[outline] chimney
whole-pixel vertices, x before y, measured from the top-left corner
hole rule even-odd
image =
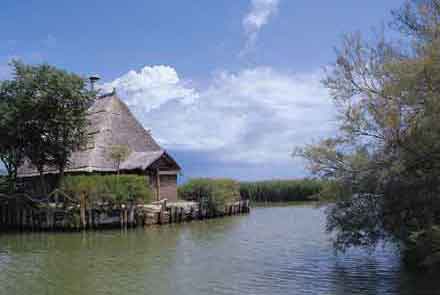
[[[100,76],[96,74],[92,75],[89,78],[90,83],[91,87],[91,91],[94,91],[95,89],[95,84],[99,79],[100,81]]]

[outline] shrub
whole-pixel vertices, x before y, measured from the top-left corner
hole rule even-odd
[[[322,181],[307,179],[300,179],[296,180],[275,180],[251,182],[240,182],[240,193],[242,198],[257,202],[278,202],[301,201],[308,201],[317,199],[324,186]]]
[[[219,179],[199,178],[190,180],[185,184],[180,186],[178,189],[179,198],[184,200],[200,202],[204,206],[215,213],[222,213],[226,204],[240,199],[239,183],[231,179]]]
[[[150,202],[152,199],[152,193],[145,176],[133,175],[80,175],[76,176],[67,176],[65,177],[61,186],[61,190],[69,196],[77,198],[82,194],[86,195],[88,199],[93,201],[106,200],[121,203],[129,201],[138,202]]]

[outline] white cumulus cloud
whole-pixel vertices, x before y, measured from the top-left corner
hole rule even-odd
[[[242,21],[246,36],[246,43],[245,47],[241,53],[244,54],[251,49],[255,44],[258,38],[258,35],[261,29],[264,25],[268,24],[270,17],[274,15],[278,11],[279,0],[251,0],[251,8]]]
[[[126,99],[127,105],[132,106],[141,107],[143,112],[148,112],[159,107],[171,99],[178,99],[184,104],[191,103],[196,99],[198,95],[194,89],[186,86],[184,82],[180,79],[174,68],[162,65],[155,66],[146,66],[139,71],[132,70],[118,78],[108,83],[101,85],[102,90],[105,92],[111,91],[113,87],[119,91]]]
[[[119,85],[118,91],[122,91],[124,99],[144,126],[152,129],[154,137],[168,149],[179,150],[209,152],[222,161],[249,163],[287,162],[291,159],[290,154],[295,146],[311,142],[314,139],[328,135],[334,131],[334,109],[326,91],[320,83],[321,74],[317,73],[307,74],[299,74],[283,73],[267,67],[259,67],[240,71],[236,73],[224,72],[215,75],[204,90],[198,91],[181,86],[175,78],[171,91],[169,83],[144,83],[140,87],[138,74],[125,75],[108,84]],[[171,68],[167,68],[170,73],[177,73]],[[135,90],[129,90],[135,84]],[[124,83],[118,82],[123,77]],[[176,78],[177,74],[170,75]]]

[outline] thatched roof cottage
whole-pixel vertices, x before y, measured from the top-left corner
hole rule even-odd
[[[88,131],[89,139],[87,145],[80,150],[73,153],[66,171],[71,174],[98,173],[117,173],[117,164],[110,156],[111,146],[127,146],[129,150],[129,155],[119,166],[121,173],[133,173],[147,175],[149,183],[153,189],[157,200],[166,199],[173,201],[177,200],[177,176],[181,169],[177,163],[152,137],[149,131],[145,130],[142,125],[138,122],[125,103],[114,92],[98,98],[90,108],[88,117],[91,122]],[[37,170],[26,161],[18,170],[18,176],[23,179],[32,179],[39,175]],[[47,168],[45,174],[57,174],[56,170],[52,168]]]

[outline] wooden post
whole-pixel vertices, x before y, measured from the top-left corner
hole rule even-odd
[[[91,205],[88,209],[90,210],[88,210],[89,212],[89,217],[88,215],[89,219],[88,217],[89,223],[89,228],[93,228],[93,208],[92,210]]]
[[[27,225],[27,209],[24,207],[22,210],[22,214],[21,229],[24,230],[26,229]]]
[[[13,227],[13,221],[14,217],[13,214],[13,210],[14,208],[12,203],[8,202],[8,207],[9,225],[11,227]]]
[[[12,202],[10,210],[10,218],[11,216],[10,221],[11,221],[10,223],[12,228],[14,228],[15,224],[15,202]]]
[[[0,228],[3,228],[4,226],[4,208],[3,203],[0,203]]]
[[[159,216],[159,222],[157,223],[162,224],[163,224],[164,214],[163,205],[160,209]]]
[[[34,211],[32,207],[30,210],[30,222],[31,230],[34,231],[34,225],[35,227],[34,222]]]
[[[15,221],[16,229],[19,230],[20,230],[21,220],[21,208],[18,203],[17,201],[16,204]]]
[[[202,205],[200,201],[198,204],[198,213],[199,217],[197,218],[202,219],[203,219]]]
[[[52,209],[51,220],[51,228],[52,230],[56,229],[56,216],[57,210],[56,207],[53,211]]]
[[[194,209],[192,205],[190,208],[190,211],[188,217],[189,217],[188,220],[191,220],[193,218],[194,214]]]
[[[134,227],[135,223],[135,212],[133,203],[130,203],[129,214],[129,221],[130,227]]]
[[[83,193],[82,192],[80,199],[80,217],[83,229],[86,229],[87,224],[86,223],[86,210],[85,206],[86,206],[85,194]]]
[[[121,229],[123,229],[124,225],[124,212],[123,205],[121,205],[120,208],[120,221]]]
[[[160,176],[159,169],[156,169],[156,178],[157,194],[157,201],[160,201]]]
[[[2,215],[2,219],[3,227],[6,228],[7,226],[7,209],[6,202],[4,202],[2,208],[3,213]]]

